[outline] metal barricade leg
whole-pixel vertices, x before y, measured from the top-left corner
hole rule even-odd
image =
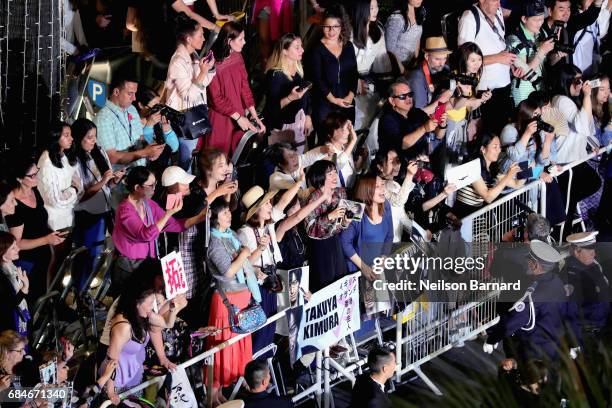
[[[443,395],[441,391],[439,389],[428,377],[428,376],[423,373],[420,367],[415,367],[414,370],[421,380],[423,380],[425,383],[436,395],[441,396]]]

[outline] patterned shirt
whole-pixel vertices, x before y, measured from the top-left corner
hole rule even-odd
[[[133,104],[124,110],[107,99],[105,105],[94,118],[94,122],[97,127],[97,144],[106,151],[113,149],[119,151],[126,151],[134,148],[139,149],[138,143],[142,141],[143,129],[139,114]],[[146,159],[142,158],[134,162],[135,165],[146,166]]]
[[[329,213],[337,208],[341,199],[346,199],[346,193],[345,189],[341,187],[336,187],[332,195],[331,203],[324,202],[306,217],[304,221],[307,234],[311,239],[326,239],[338,234],[342,231],[341,219],[336,219],[331,221],[326,217]],[[322,194],[322,190],[318,189],[311,193],[307,200],[307,204],[318,199]]]

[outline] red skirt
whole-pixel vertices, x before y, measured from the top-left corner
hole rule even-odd
[[[246,365],[252,358],[252,349],[251,336],[249,334],[241,340],[219,351],[215,356],[213,370],[213,387],[217,388],[222,387],[228,387],[244,375],[244,370]],[[208,343],[209,349],[239,335],[229,330],[229,313],[219,294],[215,292],[211,300],[211,305],[209,321],[209,326],[213,326],[219,328],[224,328],[219,335],[208,337]],[[225,292],[230,303],[242,309],[249,305],[251,297],[249,289],[238,292]]]

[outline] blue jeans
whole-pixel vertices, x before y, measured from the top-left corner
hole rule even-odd
[[[78,266],[73,269],[73,279],[75,286],[78,290],[82,289],[89,275],[95,269],[95,262],[97,257],[103,249],[103,242],[105,238],[106,227],[105,214],[91,214],[85,211],[75,211],[75,226],[73,232],[74,245],[77,247],[85,246],[88,250],[83,257],[75,261]]]
[[[191,173],[191,166],[192,152],[196,147],[199,139],[195,139],[191,140],[180,137],[179,140],[179,154],[178,165],[184,170]]]

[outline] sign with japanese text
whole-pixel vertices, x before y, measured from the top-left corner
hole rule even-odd
[[[174,408],[188,408],[197,407],[198,404],[184,368],[177,368],[172,374],[172,381],[171,392],[168,401],[168,406]]]
[[[360,329],[359,290],[359,280],[360,272],[344,277],[313,294],[309,302],[304,305],[287,309],[286,314],[288,322],[291,357],[292,362],[299,358],[305,348],[324,349],[335,344],[344,337]]]
[[[166,297],[168,300],[172,299],[178,295],[186,293],[188,289],[186,275],[184,270],[182,258],[179,252],[173,251],[161,259],[162,269],[165,286]]]

